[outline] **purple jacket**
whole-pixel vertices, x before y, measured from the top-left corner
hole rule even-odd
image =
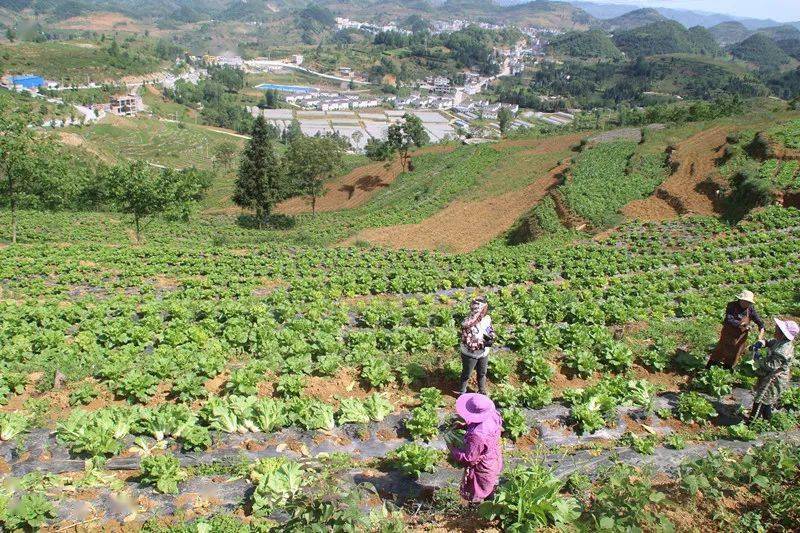
[[[452,456],[456,461],[466,466],[460,489],[463,498],[472,502],[478,502],[482,501],[492,494],[498,483],[503,467],[503,460],[501,443],[502,423],[499,415],[495,414],[493,418],[478,424],[470,424],[467,429],[464,441],[465,445],[464,449],[452,449]]]

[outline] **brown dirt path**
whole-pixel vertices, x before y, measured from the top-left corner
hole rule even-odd
[[[402,172],[399,160],[396,158],[389,162],[379,162],[356,168],[347,175],[337,178],[326,184],[326,193],[317,200],[316,209],[322,212],[354,208],[363,204],[381,189],[389,186]],[[283,202],[277,206],[276,212],[291,215],[310,212],[311,207],[307,199],[302,197],[296,197]],[[456,148],[451,145],[436,145],[423,148],[413,153],[412,158],[422,154],[451,152]]]
[[[554,187],[559,183],[558,175],[567,168],[568,163],[564,162],[552,169],[544,176],[537,179],[526,187],[494,197],[472,202],[455,201],[443,210],[417,224],[401,225],[384,228],[373,228],[367,229],[346,240],[344,244],[352,244],[358,241],[365,241],[378,245],[395,248],[416,249],[435,249],[453,252],[468,252],[478,248],[509,229],[522,215],[533,207]]]
[[[631,202],[622,209],[622,213],[629,219],[651,220],[665,220],[689,214],[708,215],[720,214],[714,200],[717,189],[724,184],[717,172],[715,160],[720,156],[728,131],[719,126],[700,132],[679,143],[672,157],[678,166],[671,176],[648,198]]]

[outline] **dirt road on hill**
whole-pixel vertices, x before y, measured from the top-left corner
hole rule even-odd
[[[395,248],[438,250],[453,252],[466,252],[474,250],[486,244],[509,229],[525,213],[536,205],[549,191],[559,183],[558,175],[567,168],[568,163],[562,163],[526,187],[497,196],[474,202],[455,201],[443,210],[418,224],[400,225],[384,228],[371,228],[363,231],[347,240],[344,244],[352,244],[357,241],[366,241],[377,245]]]
[[[703,215],[712,215],[719,214],[714,201],[717,188],[725,183],[717,172],[715,160],[720,156],[726,138],[727,130],[720,127],[716,127],[698,133],[678,144],[677,150],[672,157],[678,166],[675,172],[648,198],[631,202],[622,209],[622,213],[629,219],[649,220],[664,220],[692,214]]]
[[[316,210],[322,212],[349,209],[362,205],[381,189],[389,186],[402,172],[399,160],[396,158],[390,162],[379,162],[356,168],[348,174],[326,184],[326,193],[317,200]],[[277,206],[276,212],[289,215],[311,212],[311,206],[307,199],[302,197],[296,197],[283,202]],[[436,145],[423,148],[413,153],[412,158],[422,154],[435,153],[446,153],[455,150],[454,146],[440,146]]]

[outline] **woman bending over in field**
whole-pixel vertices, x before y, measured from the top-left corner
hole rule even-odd
[[[461,331],[460,349],[462,362],[462,372],[460,378],[460,384],[459,395],[467,392],[467,385],[473,370],[477,370],[478,386],[480,394],[486,394],[486,378],[488,363],[489,348],[493,345],[495,337],[491,319],[488,313],[488,303],[484,297],[474,299],[471,303],[469,316],[462,322]]]
[[[737,364],[746,347],[751,324],[755,323],[759,329],[759,340],[763,340],[765,332],[765,324],[756,310],[754,304],[754,294],[750,291],[745,290],[738,295],[736,300],[729,303],[726,308],[721,335],[718,343],[707,364],[707,368],[716,365],[731,369]]]
[[[463,448],[448,444],[453,459],[466,466],[460,487],[461,497],[470,502],[480,502],[491,496],[497,486],[503,467],[503,460],[501,444],[502,420],[491,399],[481,394],[470,393],[461,395],[456,402],[456,411],[466,425]]]
[[[767,342],[760,340],[756,346],[760,348],[767,347],[767,354],[757,360],[757,372],[760,377],[754,392],[754,401],[750,416],[751,422],[759,417],[771,419],[773,409],[780,399],[782,393],[789,388],[791,379],[791,369],[794,358],[794,349],[793,342],[800,331],[800,327],[796,322],[775,319],[776,327],[774,339]]]

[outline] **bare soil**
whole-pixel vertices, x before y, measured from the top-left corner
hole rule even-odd
[[[431,217],[417,224],[398,225],[384,228],[369,228],[346,240],[343,244],[352,244],[359,241],[395,248],[438,250],[452,252],[467,252],[479,248],[510,229],[521,216],[536,205],[559,184],[558,176],[567,168],[568,163],[562,162],[543,175],[531,174],[532,182],[527,186],[498,196],[475,201],[456,201]],[[502,141],[492,145],[496,151],[518,146],[524,148],[527,155],[537,155],[564,151],[581,139],[581,133],[556,137]]]
[[[363,204],[380,190],[389,186],[403,172],[398,158],[388,162],[379,162],[356,168],[348,174],[326,184],[326,193],[316,200],[316,210],[321,212],[334,211],[354,208]],[[296,197],[283,202],[277,206],[276,212],[289,215],[311,212],[311,205],[305,197]],[[412,158],[422,154],[435,153],[446,153],[454,150],[453,146],[437,146],[424,147],[412,154]]]
[[[672,157],[677,164],[677,168],[669,178],[648,198],[631,202],[622,209],[622,213],[629,219],[651,220],[663,220],[675,218],[684,215],[716,215],[720,213],[715,201],[718,190],[724,186],[724,181],[717,172],[716,160],[720,157],[728,130],[716,127],[698,133],[680,143]]]
[[[57,26],[63,29],[86,31],[95,31],[99,32],[116,30],[121,31],[139,32],[143,29],[141,25],[133,19],[118,13],[101,12],[83,16],[73,17],[60,22]]]
[[[83,145],[85,141],[84,138],[79,135],[73,133],[65,132],[59,132],[58,134],[60,142],[66,145],[75,147]]]
[[[401,225],[384,228],[373,228],[365,230],[350,238],[346,243],[365,241],[378,245],[395,248],[416,249],[431,249],[454,252],[468,252],[476,249],[508,230],[524,213],[532,208],[553,188],[558,185],[558,176],[567,166],[563,163],[548,172],[546,176],[537,179],[527,187],[495,197],[473,202],[455,201],[443,210],[417,224]]]

